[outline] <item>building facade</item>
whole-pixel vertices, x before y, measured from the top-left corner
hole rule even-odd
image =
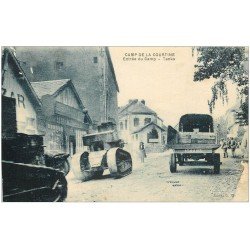
[[[110,54],[108,48],[104,47],[16,47],[16,55],[28,78],[32,82],[53,80],[60,79],[71,79],[81,99],[88,111],[93,123],[97,125],[107,122],[112,122],[117,124],[118,120],[118,113],[117,94],[119,90]]]
[[[16,132],[31,135],[35,135],[44,134],[45,128],[42,123],[43,118],[41,102],[35,92],[17,60],[13,51],[9,48],[2,49],[2,96],[9,97],[15,99],[16,127]],[[5,112],[4,115],[9,116],[8,112]],[[6,117],[3,117],[3,121]]]
[[[72,155],[80,151],[84,150],[83,140],[83,136],[88,133],[91,124],[91,120],[71,80],[67,79],[58,80],[35,82],[30,83],[40,99],[42,106],[42,110],[44,117],[43,121],[46,128],[46,132],[44,138],[45,152],[53,154],[60,153],[68,153]]]
[[[128,104],[123,107],[119,108],[119,136],[125,143],[125,147],[131,152],[139,148],[139,143],[143,142],[145,146],[146,152],[155,152],[162,151],[166,143],[167,135],[167,130],[163,123],[162,119],[158,117],[157,113],[145,105],[145,100],[139,101],[135,98],[134,100],[130,100]]]

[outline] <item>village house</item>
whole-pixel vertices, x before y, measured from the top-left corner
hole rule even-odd
[[[44,138],[45,150],[46,153],[69,153],[72,155],[84,149],[82,137],[89,132],[91,121],[87,111],[83,105],[81,100],[71,80],[67,79],[60,79],[62,80],[57,80],[34,82],[31,83],[33,88],[41,101],[46,131]]]
[[[45,133],[45,128],[43,123],[42,106],[40,101],[15,56],[14,51],[10,48],[4,48],[2,51],[2,107],[2,126],[4,130],[13,131],[10,133],[21,133],[31,135],[40,135]],[[11,99],[14,101],[6,101]]]
[[[147,152],[158,152],[163,150],[166,143],[167,137],[167,127],[163,124],[163,120],[159,117],[155,111],[146,106],[145,100],[138,101],[138,99],[129,100],[128,104],[120,108],[119,109],[119,137],[125,142],[125,146],[127,150],[132,151],[139,148],[139,143],[143,141],[146,151]]]
[[[103,123],[111,122],[117,125],[118,119],[118,113],[117,94],[119,90],[109,50],[107,47],[16,47],[16,55],[29,80],[33,82],[47,81],[61,79],[71,79],[80,98],[88,111],[93,123],[97,126],[101,125]]]

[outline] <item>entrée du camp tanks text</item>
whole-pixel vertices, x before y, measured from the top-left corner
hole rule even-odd
[[[159,60],[168,61],[175,61],[175,53],[140,53],[131,53],[127,52],[129,53],[124,53],[123,57],[123,61],[155,61]]]

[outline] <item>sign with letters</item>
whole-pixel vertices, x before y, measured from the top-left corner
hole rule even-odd
[[[159,143],[159,139],[158,138],[156,139],[149,139],[148,142],[151,143]]]
[[[18,93],[14,93],[13,91],[9,91],[5,88],[2,87],[2,95],[4,96],[13,98],[17,100],[17,104],[20,108],[20,106],[24,108],[25,108],[25,99],[23,95]]]

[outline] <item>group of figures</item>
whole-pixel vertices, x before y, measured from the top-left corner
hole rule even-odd
[[[221,142],[221,147],[223,150],[223,156],[224,158],[228,158],[228,149],[231,149],[231,154],[234,159],[236,157],[236,153],[235,152],[237,148],[240,148],[240,142],[238,142],[232,137],[227,139],[222,139]]]

